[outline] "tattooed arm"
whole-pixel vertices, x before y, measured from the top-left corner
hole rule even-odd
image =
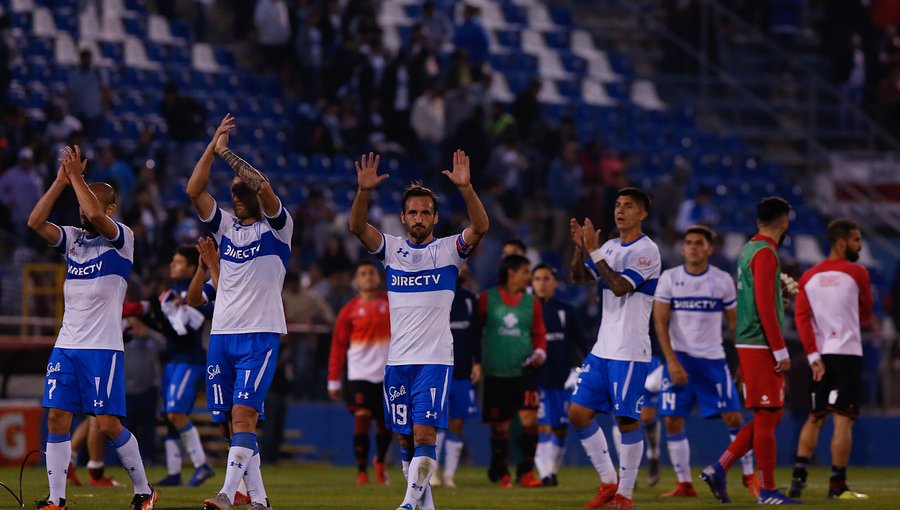
[[[230,150],[227,146],[229,139],[228,132],[217,138],[215,151],[233,170],[236,176],[257,193],[261,207],[267,217],[274,217],[280,213],[281,203],[277,196],[272,189],[267,178],[261,172]]]
[[[600,250],[600,230],[595,229],[593,224],[590,219],[586,219],[582,229],[584,249],[588,251],[591,256],[592,268],[616,297],[621,297],[635,289],[634,285],[627,279],[611,268],[603,259]]]

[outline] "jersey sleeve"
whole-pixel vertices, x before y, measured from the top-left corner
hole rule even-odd
[[[69,249],[79,233],[80,229],[69,226],[58,226],[61,235],[58,243],[54,245],[50,245],[59,253],[65,257],[67,254]]]
[[[121,223],[116,222],[118,229],[117,235],[113,238],[108,239],[111,244],[116,251],[125,258],[129,260],[133,260],[134,252],[134,235],[131,229]]]
[[[293,220],[287,210],[279,198],[279,211],[273,216],[269,216],[263,211],[264,216],[276,238],[290,246],[293,232]]]
[[[393,254],[397,251],[398,246],[403,242],[402,238],[395,236],[393,236],[382,233],[382,241],[379,248],[370,253],[376,256],[383,264],[386,268],[391,263]]]
[[[207,303],[213,303],[215,300],[217,291],[214,285],[212,280],[208,280],[207,282],[203,284],[202,290],[203,296]]]
[[[468,258],[474,249],[476,245],[471,245],[466,242],[464,238],[464,233],[460,233],[459,235],[453,236],[455,252],[456,256],[462,261]]]
[[[620,272],[620,275],[631,283],[635,291],[641,288],[645,284],[658,278],[660,273],[661,265],[659,250],[653,243],[646,243],[638,248],[632,257],[630,257],[626,268]]]
[[[800,339],[806,353],[809,362],[812,363],[821,358],[817,345],[813,325],[813,314],[806,289],[806,286],[810,279],[811,274],[808,270],[802,277],[799,283],[799,291],[795,300],[795,309],[794,313],[795,325]]]
[[[660,301],[666,303],[670,303],[672,298],[671,273],[666,270],[660,277],[654,296],[654,300]]]
[[[776,271],[778,266],[777,257],[772,249],[761,249],[753,257],[750,264],[750,268],[753,275],[754,285],[753,293],[758,316],[766,339],[776,361],[789,358],[784,338],[778,323],[775,300],[782,298],[774,292],[778,287]]]
[[[477,301],[477,308],[476,315],[482,325],[486,324],[488,302],[487,291],[484,290],[479,293]]]
[[[533,349],[536,351],[542,351],[546,356],[547,348],[547,334],[546,327],[543,316],[543,311],[540,299],[534,298],[533,303],[533,315],[531,331],[531,337]]]
[[[221,239],[226,230],[234,222],[234,216],[220,208],[219,208],[217,203],[214,203],[213,212],[208,218],[200,218],[201,220],[207,227],[216,240],[217,244],[221,244]]]
[[[869,271],[865,267],[854,263],[855,269],[853,277],[859,288],[859,315],[861,324],[866,324],[870,325],[874,322],[873,309],[873,297],[871,287]]]
[[[339,313],[334,327],[328,365],[328,382],[341,381],[344,366],[346,362],[347,354],[349,347],[352,326],[350,318],[350,312],[351,304],[347,304]]]
[[[721,296],[723,307],[725,310],[736,308],[737,306],[737,301],[736,286],[732,276],[721,270],[720,275]]]

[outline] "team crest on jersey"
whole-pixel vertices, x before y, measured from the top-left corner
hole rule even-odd
[[[207,369],[208,377],[209,380],[213,380],[216,376],[221,374],[221,370],[219,365],[218,364],[214,366],[213,365],[209,365]]]
[[[55,365],[48,362],[46,374],[48,376],[52,374],[53,373],[62,371],[61,370],[61,365],[59,361]]]
[[[504,324],[507,328],[511,328],[515,327],[518,323],[518,319],[514,314],[510,312],[503,318]]]
[[[638,260],[638,265],[642,267],[648,267],[652,265],[652,261],[649,259],[645,257],[640,257]]]
[[[395,399],[405,395],[407,393],[404,385],[401,385],[398,390],[396,387],[392,386],[389,388],[388,393],[389,398],[392,403]]]

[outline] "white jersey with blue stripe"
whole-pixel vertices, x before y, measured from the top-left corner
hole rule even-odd
[[[91,235],[81,228],[66,226],[60,227],[61,237],[59,243],[54,246],[66,259],[66,280],[64,286],[64,313],[61,327],[55,347],[71,349],[100,349],[123,350],[122,319],[122,307],[133,264],[134,238],[132,231],[122,223],[116,223],[119,232],[112,241],[100,235]]]
[[[453,339],[450,327],[450,315],[459,269],[470,250],[459,235],[436,239],[426,245],[416,245],[403,238],[384,234],[380,248],[375,252],[383,262],[386,269],[386,280],[390,311],[391,335],[387,365],[423,365],[428,364],[453,365]]]
[[[279,204],[279,212],[271,218],[264,214],[260,220],[250,225],[242,225],[235,216],[215,206],[211,216],[202,220],[214,235],[220,250],[220,272],[211,329],[211,334],[287,333],[281,292],[290,256],[293,221],[284,207]]]
[[[722,344],[722,320],[724,310],[736,308],[736,292],[734,280],[727,272],[710,265],[704,273],[697,275],[688,273],[683,265],[664,271],[656,291],[655,300],[670,304],[671,309],[669,325],[669,333],[673,349],[696,358],[713,359],[725,359],[725,353]]]
[[[648,237],[644,235],[628,244],[622,244],[619,238],[607,241],[601,248],[603,260],[616,272],[631,283],[634,290],[618,298],[602,281],[592,260],[588,259],[587,266],[596,279],[600,280],[602,288],[602,317],[597,341],[590,353],[601,358],[613,360],[649,362],[651,358],[651,345],[649,333],[649,324],[653,298],[660,274],[661,262],[658,246]]]

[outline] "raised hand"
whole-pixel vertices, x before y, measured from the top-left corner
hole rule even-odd
[[[584,225],[582,230],[584,247],[589,253],[599,248],[600,244],[600,230],[595,228],[592,222],[589,218],[585,218]]]
[[[578,222],[575,218],[570,218],[570,231],[572,239],[577,249],[584,249],[583,228]]]
[[[235,126],[235,118],[229,113],[227,113],[216,130],[213,136],[212,143],[217,154],[220,154],[225,148],[226,150],[229,140],[229,133]]]
[[[453,170],[443,170],[442,173],[448,177],[454,185],[461,188],[471,185],[470,158],[461,150],[456,150],[453,155]]]
[[[363,191],[369,191],[389,177],[390,174],[378,175],[377,171],[380,161],[380,156],[371,152],[367,155],[363,154],[358,162],[355,162],[355,167],[357,172],[358,184],[359,189]]]
[[[57,175],[56,180],[60,183],[64,185],[69,185],[70,182],[66,173],[63,165],[60,165],[57,171]]]
[[[214,242],[212,238],[208,237],[202,237],[198,239],[197,246],[199,253],[201,266],[204,268],[209,268],[217,262],[219,255]]]
[[[87,160],[82,161],[80,147],[76,144],[73,151],[72,147],[67,146],[59,151],[59,160],[69,182],[73,178],[82,176],[86,168]]]

